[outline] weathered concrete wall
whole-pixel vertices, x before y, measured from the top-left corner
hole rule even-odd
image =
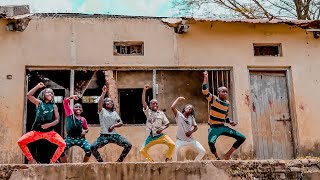
[[[310,155],[320,156],[316,148],[319,147],[320,137],[317,124],[320,114],[316,107],[319,107],[319,93],[320,88],[319,83],[319,73],[318,69],[320,61],[318,61],[320,54],[320,40],[314,39],[312,33],[307,33],[301,28],[278,24],[256,24],[234,23],[212,22],[194,22],[190,24],[189,32],[182,35],[177,35],[178,49],[178,54],[177,58],[180,66],[233,66],[234,98],[236,116],[236,120],[239,122],[238,129],[246,135],[247,139],[244,147],[246,152],[250,152],[253,144],[251,126],[251,115],[250,94],[250,87],[248,67],[274,68],[279,67],[290,67],[291,72],[294,96],[293,100],[295,104],[293,108],[296,114],[297,126],[298,131],[297,135],[298,147],[301,156]],[[261,57],[253,55],[253,43],[282,43],[283,57]]]
[[[169,163],[99,163],[77,164],[43,165],[0,165],[0,179],[16,180],[15,179],[27,180],[31,179],[36,180],[74,179],[81,180],[91,179],[104,180],[130,180],[139,180],[150,179],[157,180],[168,179],[179,180],[183,179],[188,180],[201,180],[222,179],[226,180],[237,179],[294,179],[315,180],[320,178],[320,162],[314,159],[306,160],[284,161],[275,160],[271,161],[211,161],[195,162]]]
[[[235,118],[239,123],[237,129],[248,137],[242,148],[242,155],[252,156],[253,144],[251,122],[250,99],[247,98],[250,92],[248,67],[290,67],[291,71],[295,104],[294,109],[296,113],[298,133],[297,138],[299,143],[298,150],[304,155],[317,155],[320,141],[320,136],[317,125],[320,113],[317,109],[319,102],[319,64],[317,60],[320,55],[320,41],[313,38],[312,34],[306,32],[302,29],[286,25],[274,24],[225,23],[219,22],[195,22],[190,25],[189,32],[183,35],[175,34],[172,28],[165,25],[160,21],[155,19],[103,18],[40,18],[36,17],[31,20],[27,29],[22,33],[4,31],[5,21],[0,21],[1,58],[0,77],[0,121],[2,125],[0,129],[0,139],[2,139],[2,147],[0,151],[0,163],[22,163],[21,153],[16,143],[17,139],[22,135],[23,123],[25,67],[31,66],[55,67],[59,66],[68,67],[80,66],[111,67],[124,67],[133,68],[137,66],[149,68],[160,67],[182,67],[186,68],[203,67],[219,67],[224,66],[233,67]],[[144,41],[144,56],[113,56],[113,41]],[[254,57],[252,43],[282,43],[283,57]],[[143,138],[130,134],[133,142],[138,147]],[[204,138],[200,140],[206,146],[206,130],[195,133]],[[6,79],[6,75],[14,75],[12,80]],[[228,148],[229,144],[225,144],[223,149]],[[136,132],[137,136],[142,135]]]

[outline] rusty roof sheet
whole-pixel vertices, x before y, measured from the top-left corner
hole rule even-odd
[[[274,19],[270,20],[266,19],[223,19],[203,18],[162,18],[162,21],[170,26],[175,26],[179,24],[179,23],[183,21],[190,22],[188,21],[211,22],[234,22],[245,23],[264,24],[280,24],[297,25],[302,27],[306,26],[307,27],[311,26],[314,27],[320,27],[320,20],[286,20]]]

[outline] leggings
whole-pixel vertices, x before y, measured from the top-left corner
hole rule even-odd
[[[217,139],[220,135],[224,135],[230,137],[235,138],[236,140],[232,147],[236,149],[245,141],[246,137],[237,131],[229,127],[222,124],[223,125],[211,125],[210,129],[209,127],[208,137],[208,141],[210,149],[213,154],[217,152],[216,151],[215,144]]]
[[[90,157],[91,155],[91,149],[90,145],[86,139],[87,138],[81,137],[72,137],[68,136],[65,138],[66,146],[66,147],[63,154],[60,156],[64,157],[66,155],[66,151],[72,147],[73,146],[78,146],[82,148],[85,152],[85,156]]]
[[[99,152],[98,153],[98,149],[104,146],[109,143],[113,143],[118,145],[122,147],[124,147],[124,149],[121,154],[117,161],[118,162],[122,162],[132,148],[132,144],[126,139],[120,135],[118,134],[101,134],[97,139],[91,146],[91,152],[98,162],[103,162],[103,160]]]
[[[31,131],[22,136],[18,141],[18,145],[19,145],[23,153],[29,161],[33,159],[33,158],[27,146],[28,144],[36,141],[40,139],[45,139],[52,143],[57,145],[58,147],[55,152],[51,160],[52,163],[55,163],[60,156],[63,152],[66,146],[66,144],[62,137],[59,134],[52,130],[53,131],[47,132],[45,132]]]

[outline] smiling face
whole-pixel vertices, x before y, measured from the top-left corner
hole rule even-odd
[[[78,103],[77,102],[74,106],[73,110],[75,115],[80,115],[83,111],[82,105]]]
[[[52,89],[50,88],[46,88],[44,91],[44,100],[50,102],[52,99],[53,101],[54,95],[54,93]]]
[[[154,99],[150,101],[150,109],[153,111],[157,111],[158,109],[158,101]]]
[[[111,98],[107,98],[103,101],[105,101],[105,108],[108,110],[113,110],[114,106],[114,104]]]

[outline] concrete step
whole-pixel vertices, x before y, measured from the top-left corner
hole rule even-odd
[[[236,179],[307,179],[316,180],[320,179],[320,160],[316,159],[304,159],[300,160],[292,160],[288,161],[280,160],[258,160],[236,161],[200,161],[171,162],[167,163],[163,162],[148,163],[144,162],[131,163],[91,163],[57,164],[48,164],[26,165],[8,164],[0,165],[0,179],[25,180],[65,180],[69,179],[82,180],[94,179],[101,180],[157,180],[189,180]]]

